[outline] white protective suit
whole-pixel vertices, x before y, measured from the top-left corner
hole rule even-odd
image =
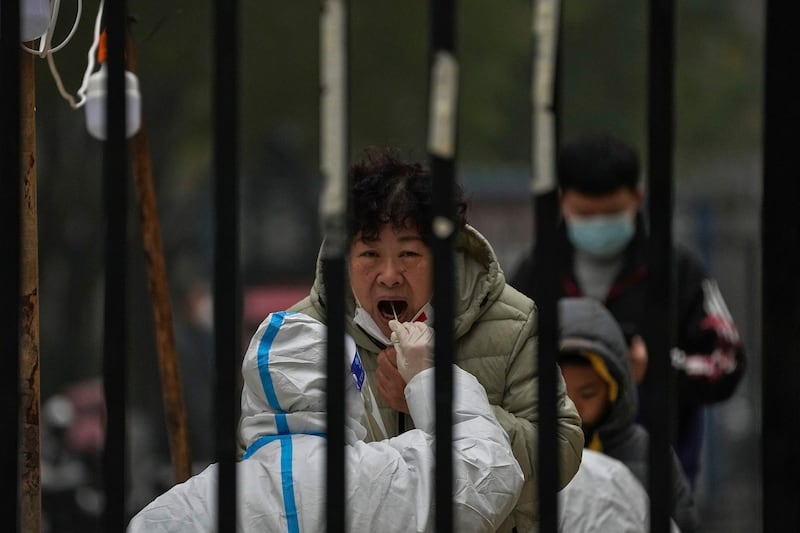
[[[243,363],[242,421],[239,435],[246,448],[243,460],[237,464],[238,531],[307,531],[315,533],[325,530],[325,376],[326,326],[304,314],[280,312],[269,315],[252,338]],[[346,516],[349,532],[375,532],[433,531],[435,522],[434,497],[434,411],[434,369],[425,369],[409,381],[404,392],[417,428],[385,441],[366,443],[362,441],[366,431],[360,421],[364,408],[355,391],[363,385],[361,396],[370,395],[354,343],[348,336],[345,341],[351,370],[354,401],[348,400],[346,438]],[[453,436],[454,506],[455,531],[495,531],[515,506],[523,483],[523,474],[512,453],[508,437],[495,418],[482,387],[474,377],[454,366]],[[155,499],[130,521],[128,532],[208,532],[216,530],[217,464],[213,465]]]
[[[646,533],[650,532],[649,517],[649,498],[643,486],[624,463],[600,452],[584,448],[582,460],[579,470],[567,486],[558,493],[559,531],[565,533],[582,533],[603,532],[626,533]],[[671,533],[680,533],[678,527],[671,521]]]

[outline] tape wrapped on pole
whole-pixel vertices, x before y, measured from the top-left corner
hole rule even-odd
[[[455,155],[456,118],[458,87],[458,64],[456,58],[451,52],[443,50],[437,50],[434,56],[431,77],[428,149],[430,154],[444,159],[453,159]]]
[[[321,128],[320,151],[320,160],[324,186],[320,203],[320,221],[327,238],[329,231],[344,232],[343,223],[346,215],[347,135],[347,71],[346,8],[344,0],[324,0],[322,7],[320,23],[321,43],[320,56],[321,98],[320,107],[321,111],[320,122]],[[325,252],[335,255],[344,253],[344,235],[334,235],[326,244]]]
[[[535,195],[552,191],[556,189],[555,171],[556,137],[555,94],[557,67],[557,52],[560,5],[560,0],[534,0],[532,31],[534,38],[534,49],[532,81],[532,146],[531,150],[534,171],[532,176],[531,190]]]

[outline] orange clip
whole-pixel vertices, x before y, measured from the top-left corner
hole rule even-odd
[[[107,53],[106,44],[106,30],[104,29],[101,33],[98,40],[97,61],[101,64],[105,62]]]

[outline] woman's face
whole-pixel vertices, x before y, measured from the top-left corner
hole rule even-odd
[[[410,321],[423,306],[428,303],[432,295],[432,252],[415,227],[395,228],[388,224],[384,224],[376,241],[365,242],[358,233],[353,240],[349,255],[349,278],[354,297],[363,309],[368,312],[383,333],[388,337],[392,334],[388,324],[396,312],[399,322]]]

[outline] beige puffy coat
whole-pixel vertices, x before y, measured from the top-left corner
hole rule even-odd
[[[537,452],[538,390],[536,332],[536,308],[533,301],[506,283],[504,275],[489,242],[474,228],[467,226],[459,234],[456,245],[455,265],[456,313],[454,334],[456,363],[464,370],[474,375],[485,388],[498,420],[509,436],[514,454],[525,476],[525,482],[517,508],[499,531],[509,531],[515,526],[520,533],[536,530],[537,484],[533,467]],[[564,383],[561,379],[558,385],[558,450],[560,487],[566,486],[578,469],[582,454],[584,438],[578,413],[566,394]],[[346,331],[355,339],[373,390],[377,390],[375,374],[378,352],[384,348],[352,322],[355,305],[351,293],[347,290],[346,311]],[[305,313],[325,323],[325,293],[321,262],[318,260],[316,280],[308,296],[289,310]],[[398,434],[398,414],[377,397],[384,424],[390,437]],[[374,426],[368,429],[374,439],[382,438]]]

